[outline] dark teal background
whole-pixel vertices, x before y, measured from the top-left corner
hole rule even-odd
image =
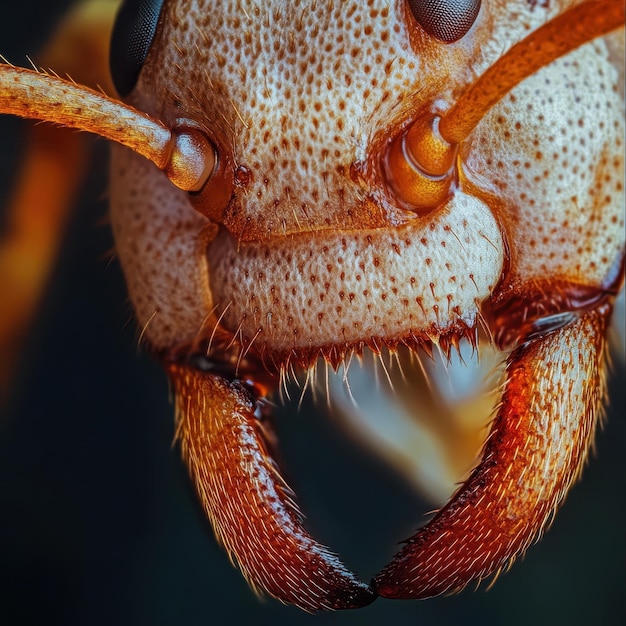
[[[106,145],[98,141],[96,160],[67,232],[60,259],[24,353],[9,407],[0,417],[0,624],[94,625],[325,624],[413,624],[548,625],[625,624],[625,578],[625,501],[624,368],[618,358],[612,383],[610,416],[581,483],[573,490],[547,536],[489,590],[421,602],[380,601],[360,611],[310,616],[272,600],[258,601],[218,546],[198,509],[176,449],[172,449],[173,415],[166,379],[152,359],[137,348],[137,335],[118,264],[105,260],[113,244],[106,223]],[[391,556],[398,541],[410,534],[428,507],[396,476],[357,449],[339,433],[325,413],[307,404],[299,415],[280,412],[281,445],[290,482],[296,487],[313,533],[343,555],[348,565],[368,580]],[[16,65],[27,65],[26,54],[35,54],[66,2],[5,2],[0,13],[0,52]],[[19,155],[24,123],[0,118],[0,202],[4,202]]]

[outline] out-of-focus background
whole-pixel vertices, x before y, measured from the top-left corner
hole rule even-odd
[[[581,483],[575,487],[545,538],[492,587],[422,602],[380,600],[364,610],[311,616],[271,600],[256,599],[217,544],[195,501],[177,450],[173,446],[173,413],[166,380],[157,364],[137,346],[137,335],[118,263],[108,260],[113,241],[106,223],[106,144],[97,143],[93,168],[72,216],[53,277],[19,362],[8,405],[0,413],[0,624],[95,625],[196,625],[231,623],[280,624],[478,624],[482,625],[623,624],[625,620],[625,484],[624,362],[615,358],[609,417]],[[348,441],[323,410],[306,402],[299,414],[282,409],[278,418],[282,450],[289,480],[296,487],[313,533],[343,555],[347,564],[368,580],[390,559],[399,541],[410,535],[429,507],[401,479]],[[0,53],[17,65],[27,65],[26,54],[35,55],[68,2],[27,0],[3,5],[0,21]],[[25,123],[0,116],[0,219],[21,154]]]

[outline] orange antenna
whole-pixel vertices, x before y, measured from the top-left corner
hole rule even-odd
[[[172,131],[162,123],[127,105],[95,91],[48,74],[4,64],[0,68],[0,112],[50,122],[93,133],[126,146],[150,160],[159,168],[163,170],[174,184],[185,191],[199,191],[213,172],[216,162],[216,156],[212,145],[200,131],[194,128],[183,128]]]
[[[623,25],[625,18],[625,6],[623,0],[587,0],[546,23],[513,47],[481,75],[440,120],[439,131],[442,137],[451,144],[459,144],[464,140],[484,116],[486,112],[514,87],[544,66],[582,45]]]
[[[455,164],[459,144],[465,140],[491,107],[501,100],[510,90],[542,67],[582,45],[623,25],[625,17],[624,0],[586,0],[546,23],[514,46],[487,70],[461,95],[456,103],[441,117],[428,113],[417,118],[412,125],[393,140],[388,148],[383,164],[384,173],[389,187],[399,200],[405,203],[409,209],[421,214],[426,214],[440,206],[449,198],[456,175]]]

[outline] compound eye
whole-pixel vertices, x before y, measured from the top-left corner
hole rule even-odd
[[[467,33],[474,23],[480,10],[481,0],[408,0],[409,7],[415,19],[429,35],[445,43],[452,43],[459,40]]]
[[[134,88],[149,51],[155,35],[164,0],[123,0],[116,17],[111,39],[109,60],[111,75],[116,89],[122,97],[127,96]]]

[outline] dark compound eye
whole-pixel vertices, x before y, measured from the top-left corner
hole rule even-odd
[[[467,33],[474,23],[480,10],[481,0],[408,0],[409,7],[415,19],[426,32],[433,37],[446,43],[452,43],[460,39]]]
[[[121,96],[127,96],[134,88],[154,38],[164,0],[124,0],[117,14],[112,34],[109,59],[111,75],[116,89]]]

